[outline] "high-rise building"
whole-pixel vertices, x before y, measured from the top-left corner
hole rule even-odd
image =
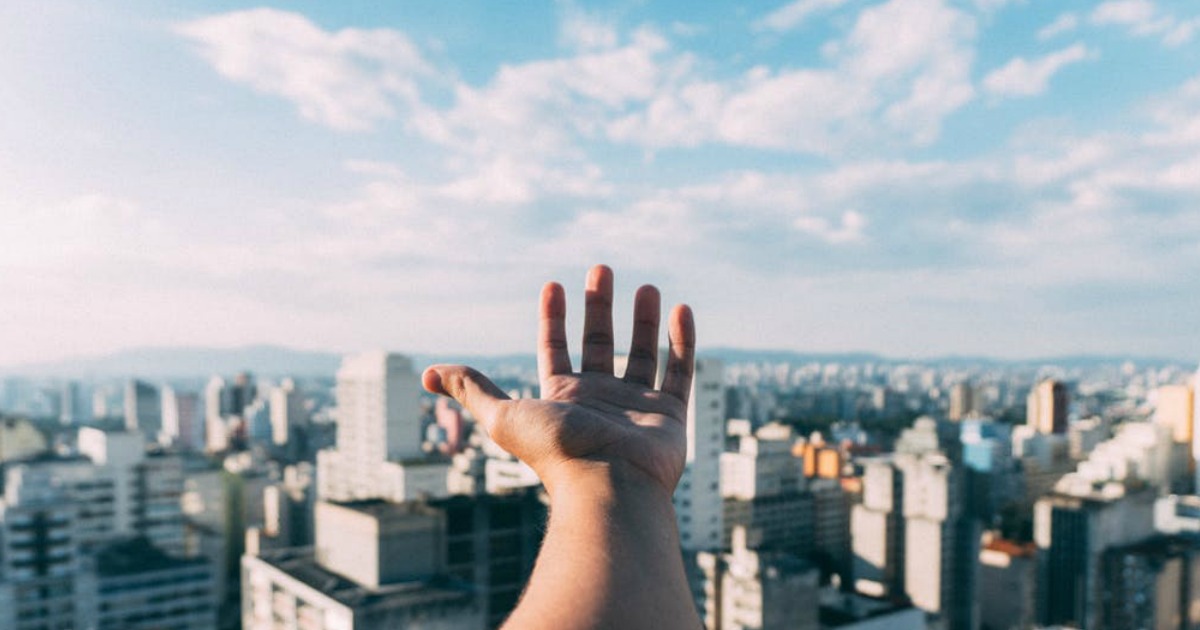
[[[738,437],[738,451],[720,453],[720,486],[723,499],[723,548],[729,548],[732,543],[732,532],[737,527],[756,531],[756,541],[764,548],[785,551],[800,557],[807,557],[813,552],[813,497],[805,489],[806,481],[802,473],[802,460],[792,455],[792,427],[776,423],[763,426],[753,435],[746,435]]]
[[[952,421],[960,421],[977,411],[976,394],[975,390],[970,383],[965,381],[955,384],[950,390],[948,418]]]
[[[892,458],[861,459],[863,470],[861,503],[854,505],[851,512],[850,527],[853,556],[852,573],[855,579],[854,590],[871,597],[896,599],[904,594],[905,560],[905,521],[903,517],[904,484],[903,471],[896,467]]]
[[[162,441],[168,445],[173,445],[183,450],[197,450],[203,444],[203,418],[199,394],[179,391],[171,387],[164,387],[162,392],[163,410],[162,414],[163,424]]]
[[[901,434],[895,456],[864,461],[863,500],[852,511],[851,530],[854,559],[855,589],[864,595],[888,598],[906,597],[943,627],[950,629],[972,629],[978,626],[976,563],[978,555],[979,524],[966,507],[963,474],[939,448],[938,425],[932,418],[921,418]]]
[[[712,550],[720,548],[723,534],[720,483],[721,470],[720,455],[724,448],[725,403],[723,369],[721,362],[713,359],[697,359],[687,415],[687,454],[684,472],[674,495],[674,504],[683,548],[689,550]]]
[[[980,620],[983,628],[999,630],[1019,630],[1033,627],[1036,580],[1036,546],[1031,543],[1021,543],[987,535],[979,556],[979,592]]]
[[[938,618],[947,630],[973,630],[978,627],[977,575],[976,571],[980,534],[978,522],[965,510],[963,479],[962,471],[955,468],[948,458],[939,453],[919,456],[898,454],[896,464],[904,473],[905,557],[905,591],[914,606]]]
[[[1170,428],[1173,441],[1177,443],[1192,444],[1193,433],[1195,402],[1195,393],[1191,384],[1185,385],[1170,385],[1157,388],[1157,401],[1154,418],[1157,423]]]
[[[79,598],[87,620],[86,628],[90,630],[155,630],[167,628],[175,630],[208,630],[217,627],[217,611],[212,568],[206,560],[198,558],[190,559],[170,556],[143,538],[134,538],[113,543],[101,549],[86,562],[88,568],[81,576]]]
[[[1173,537],[1162,536],[1131,545],[1109,549],[1104,555],[1103,618],[1096,627],[1108,629],[1141,628],[1200,628],[1200,545],[1195,538]]]
[[[113,490],[112,500],[113,528],[114,534],[121,537],[141,536],[150,540],[155,546],[172,555],[182,555],[184,551],[184,518],[180,501],[184,486],[183,464],[179,456],[159,453],[150,454],[146,452],[141,434],[133,432],[107,432],[86,426],[80,430],[77,439],[80,452],[91,460],[90,476],[110,480]],[[80,485],[86,489],[91,484],[81,481]]]
[[[1047,379],[1036,385],[1029,395],[1027,401],[1027,424],[1039,432],[1045,434],[1061,434],[1066,432],[1068,417],[1069,395],[1065,384],[1053,379]]]
[[[64,630],[85,626],[85,612],[76,602],[76,575],[81,571],[74,517],[77,509],[50,475],[27,466],[18,466],[7,470],[3,497],[0,501],[0,628],[7,630]]]
[[[782,628],[801,630],[819,630],[819,571],[808,562],[787,552],[762,551],[759,541],[750,540],[756,535],[740,526],[733,530],[731,553],[700,552],[698,563],[705,573],[706,591],[712,604],[706,608],[704,619],[707,630],[767,630]]]
[[[335,627],[350,630],[367,630],[412,627],[448,630],[495,628],[511,612],[532,569],[545,525],[545,504],[535,489],[502,496],[459,496],[436,500],[393,503],[377,500],[316,504],[316,546],[275,549],[249,547],[243,562],[243,628],[277,628],[279,623],[305,627]],[[333,625],[310,626],[316,618]]]
[[[1063,625],[1080,628],[1100,628],[1104,617],[1105,595],[1104,591],[1103,554],[1109,549],[1142,541],[1154,534],[1154,490],[1148,488],[1137,490],[1115,481],[1097,486],[1066,483],[1059,485],[1062,491],[1040,499],[1035,506],[1034,536],[1038,551],[1037,621],[1043,625]]]
[[[81,385],[78,381],[68,380],[62,384],[60,393],[61,399],[59,407],[60,411],[60,422],[64,425],[72,425],[84,422],[88,418],[85,414],[87,410]]]
[[[420,382],[410,360],[402,355],[376,351],[345,357],[337,375],[337,448],[318,452],[318,497],[329,500],[346,501],[379,498],[397,502],[422,496],[443,496],[447,494],[448,461],[428,458],[423,451],[419,400]]]
[[[271,442],[277,446],[284,446],[298,438],[298,433],[307,424],[308,414],[305,408],[303,396],[293,379],[284,379],[280,385],[272,389],[270,395],[270,414]]]
[[[125,414],[125,429],[132,431],[140,431],[148,442],[157,442],[163,428],[162,421],[162,405],[158,388],[151,384],[133,378],[126,383],[124,408]]]

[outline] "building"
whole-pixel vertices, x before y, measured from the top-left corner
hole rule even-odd
[[[419,378],[407,357],[380,351],[345,357],[337,375],[337,448],[318,452],[318,497],[329,500],[346,501],[380,498],[395,502],[408,500],[422,496],[446,496],[450,462],[443,458],[430,459],[422,450]]]
[[[699,564],[705,570],[707,600],[716,604],[705,609],[705,625],[710,630],[768,630],[784,627],[793,630],[818,630],[818,570],[809,563],[794,555],[783,552],[755,551],[762,545],[752,539],[756,534],[738,526],[734,531],[731,553],[721,554],[703,552],[699,553]]]
[[[687,550],[713,550],[721,548],[723,533],[720,483],[721,469],[720,456],[724,448],[725,399],[722,362],[712,359],[697,359],[687,414],[687,451],[685,468],[673,498],[679,528],[682,547]],[[660,361],[660,371],[665,369],[665,361]]]
[[[914,606],[929,615],[940,628],[972,630],[978,626],[976,561],[978,556],[979,524],[967,507],[962,473],[940,449],[939,427],[934,419],[918,418],[912,427],[902,432],[893,457],[864,460],[863,502],[853,507],[851,523],[854,587],[860,594],[885,599],[909,598]]]
[[[941,621],[940,627],[950,630],[972,630],[978,627],[977,564],[980,531],[978,523],[965,508],[963,474],[941,453],[918,456],[898,454],[896,465],[904,474],[903,512],[905,520],[905,592],[915,606]]]
[[[80,453],[88,458],[92,465],[78,482],[79,486],[91,488],[98,483],[112,484],[113,535],[119,537],[143,536],[170,555],[182,555],[184,551],[184,519],[181,502],[184,486],[183,462],[179,456],[160,453],[148,454],[145,449],[141,432],[107,432],[86,426],[80,429],[77,442]]]
[[[1134,544],[1110,549],[1104,554],[1103,619],[1097,627],[1109,629],[1148,628],[1159,630],[1200,627],[1200,545],[1195,538],[1169,537],[1163,536]]]
[[[861,502],[854,505],[851,511],[850,530],[853,558],[852,573],[855,579],[854,590],[869,597],[891,599],[902,597],[904,592],[905,566],[905,521],[903,517],[904,483],[903,471],[894,466],[892,458],[861,459],[863,469]]]
[[[163,443],[186,451],[199,450],[203,445],[203,417],[199,395],[191,392],[180,392],[170,387],[164,387],[162,394],[163,409],[162,414],[163,431],[161,437]]]
[[[1066,385],[1054,379],[1047,379],[1036,385],[1027,398],[1027,425],[1031,426],[1038,432],[1045,434],[1061,434],[1066,432],[1068,419],[1069,394]]]
[[[1109,549],[1143,541],[1154,534],[1154,490],[1121,483],[1083,484],[1065,477],[1054,493],[1039,500],[1035,506],[1034,536],[1038,551],[1037,622],[1044,625],[1067,625],[1082,628],[1099,628],[1104,616],[1104,554]]]
[[[1156,392],[1157,398],[1154,417],[1156,423],[1169,427],[1173,441],[1182,444],[1192,444],[1193,440],[1195,401],[1195,392],[1191,384],[1184,385],[1172,385],[1160,387]]]
[[[48,450],[48,442],[44,434],[29,420],[7,417],[1,417],[0,422],[0,462],[4,462],[32,457]]]
[[[471,584],[477,596],[487,628],[498,628],[516,606],[530,576],[544,535],[547,515],[546,498],[539,488],[528,488],[497,495],[457,496],[432,500],[430,505],[445,515],[445,572],[454,579]]]
[[[1037,573],[1036,546],[1031,543],[1019,543],[987,534],[979,556],[979,584],[980,626],[983,630],[1022,630],[1033,626],[1035,609],[1035,595]]]
[[[75,525],[76,506],[46,470],[18,465],[5,471],[4,493],[0,505],[0,628],[7,630],[70,630],[85,626],[86,612],[77,602],[77,575],[81,568]]]
[[[88,562],[89,566],[81,581],[84,586],[79,593],[81,605],[86,612],[87,624],[80,627],[89,630],[209,630],[216,627],[217,617],[216,596],[211,566],[205,559],[187,559],[169,556],[143,537],[113,543],[99,550]]]
[[[822,584],[827,583],[836,575],[841,584],[849,585],[851,580],[850,515],[849,493],[845,490],[841,479],[829,478],[811,479],[808,485],[808,493],[813,497],[813,541],[811,558],[821,572]]]
[[[950,389],[948,419],[955,422],[963,420],[979,410],[976,401],[976,393],[970,382],[963,381],[956,384]]]
[[[308,413],[305,407],[303,395],[292,379],[284,379],[280,385],[271,390],[269,407],[271,435],[271,442],[279,448],[297,440],[308,422]]]
[[[723,500],[723,548],[731,548],[733,530],[737,527],[756,531],[757,548],[784,551],[806,559],[813,551],[814,506],[812,493],[807,492],[802,460],[792,455],[793,437],[791,427],[780,424],[767,424],[753,434],[738,437],[738,450],[720,454],[720,487]]]
[[[128,380],[126,385],[124,406],[125,428],[130,431],[140,431],[148,442],[157,442],[163,429],[162,416],[162,404],[158,388],[153,385],[137,379]]]
[[[275,628],[278,621],[298,627],[362,629],[410,627],[463,630],[497,627],[514,607],[532,569],[545,525],[545,504],[536,489],[503,496],[453,497],[435,500],[393,503],[377,500],[342,503],[318,502],[316,514],[316,544],[313,548],[251,549],[243,559],[243,628]]]
[[[820,629],[825,630],[927,630],[926,614],[910,605],[887,600],[867,597],[859,594],[845,592],[834,588],[823,588],[820,593],[819,613]]]

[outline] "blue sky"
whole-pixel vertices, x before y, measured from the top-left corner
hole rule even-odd
[[[1084,352],[1197,357],[1200,345],[1200,6],[1185,1],[857,0],[722,3],[418,2],[299,2],[289,3],[11,0],[0,5],[0,278],[0,365],[137,346],[278,343],[304,348],[499,353],[530,349],[537,289],[548,278],[577,290],[590,263],[607,262],[617,271],[619,335],[636,285],[658,283],[666,300],[695,306],[702,344],[823,351],[870,350],[898,356],[966,354],[1024,357]]]

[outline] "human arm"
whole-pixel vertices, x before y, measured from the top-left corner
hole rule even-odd
[[[661,390],[653,389],[657,372],[660,299],[656,288],[644,285],[635,296],[633,336],[625,376],[613,376],[612,271],[599,265],[588,274],[581,370],[572,372],[565,333],[565,297],[562,287],[552,282],[542,289],[537,350],[541,400],[511,400],[484,376],[466,366],[432,366],[422,377],[428,391],[452,396],[470,410],[498,444],[531,466],[543,481],[551,501],[548,530],[527,590],[505,627],[569,629],[614,628],[668,630],[700,627],[684,573],[671,496],[683,470],[686,451],[686,411],[694,365],[695,332],[690,308],[681,305],[672,310],[668,323],[670,351]]]

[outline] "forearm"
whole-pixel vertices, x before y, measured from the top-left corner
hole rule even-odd
[[[669,494],[660,485],[607,469],[547,487],[552,499],[547,535],[525,595],[505,627],[513,630],[549,628],[566,630],[607,628],[668,630],[681,629],[694,630],[700,626],[683,568],[675,517]]]

